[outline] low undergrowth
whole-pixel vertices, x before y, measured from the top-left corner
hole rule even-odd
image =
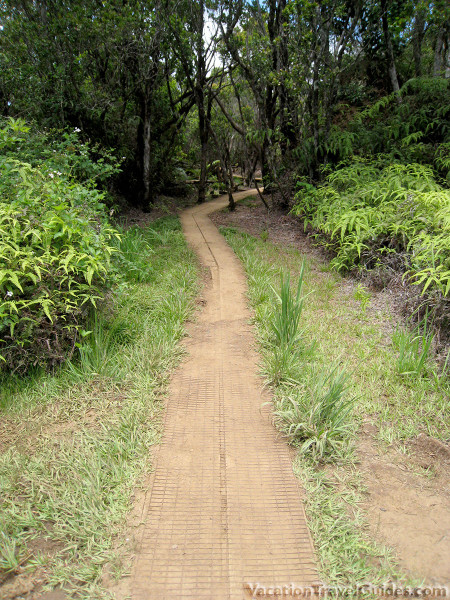
[[[55,374],[35,373],[25,377],[2,375],[0,398],[1,415],[0,500],[0,582],[6,586],[15,578],[33,574],[51,587],[61,586],[77,598],[108,597],[101,585],[105,564],[113,576],[118,576],[128,567],[123,561],[125,541],[120,537],[138,476],[148,467],[148,448],[158,440],[161,399],[170,374],[181,353],[178,343],[183,334],[185,321],[193,311],[193,300],[198,288],[196,261],[186,245],[177,219],[168,216],[142,229],[134,228],[122,232],[115,243],[118,251],[114,265],[119,283],[108,303],[90,316],[84,338],[78,345],[72,361]],[[120,552],[113,550],[119,544]]]
[[[419,287],[430,310],[436,309],[434,315],[444,333],[450,330],[450,192],[446,186],[441,185],[430,167],[415,163],[406,165],[393,161],[391,157],[378,156],[371,159],[353,158],[349,164],[342,165],[329,175],[324,183],[317,188],[304,184],[297,194],[293,212],[303,220],[305,227],[309,226],[324,245],[333,251],[335,256],[331,262],[332,267],[342,272],[356,269],[363,273],[377,268],[385,282],[397,274],[402,274],[404,280]]]
[[[364,497],[364,487],[355,465],[354,440],[363,421],[377,424],[379,443],[397,444],[400,450],[407,451],[408,441],[422,432],[447,441],[450,437],[448,410],[449,381],[445,376],[434,377],[435,369],[430,356],[421,374],[399,370],[399,348],[395,339],[386,339],[386,334],[374,319],[369,319],[370,294],[360,286],[356,290],[337,294],[340,275],[322,271],[315,262],[305,260],[295,249],[278,247],[267,241],[255,238],[231,228],[225,228],[222,233],[244,264],[249,279],[249,291],[262,357],[262,371],[274,392],[274,418],[277,425],[300,450],[294,466],[307,490],[306,508],[324,579],[330,583],[352,584],[366,580],[382,583],[389,578],[401,578],[389,550],[378,546],[369,536],[364,514],[360,507]],[[280,287],[280,273],[290,275],[294,289],[301,289],[300,297],[292,290],[290,300],[303,297],[295,347],[280,358],[280,345],[272,330],[280,314],[280,300],[275,292]],[[382,315],[389,322],[389,315]]]

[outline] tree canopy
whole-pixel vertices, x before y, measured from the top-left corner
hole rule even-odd
[[[74,3],[68,0],[5,0],[0,3],[0,112],[5,117],[22,117],[46,129],[80,128],[83,137],[115,150],[122,163],[123,173],[114,180],[115,189],[125,195],[130,203],[148,207],[157,202],[158,193],[189,171],[198,179],[198,200],[205,201],[209,165],[220,163],[223,182],[231,192],[232,165],[240,165],[249,184],[259,167],[267,189],[275,189],[286,206],[299,176],[312,183],[322,180],[324,167],[338,163],[355,153],[392,151],[405,136],[416,134],[421,142],[433,145],[424,160],[441,170],[447,134],[435,124],[432,115],[448,103],[450,9],[445,1],[351,0],[252,0],[82,0]],[[395,138],[379,134],[376,121],[365,118],[368,108],[395,92],[398,106],[378,113],[389,132],[407,114],[406,129]],[[433,152],[441,157],[441,168],[431,156]],[[442,81],[442,87],[428,82],[429,78]]]

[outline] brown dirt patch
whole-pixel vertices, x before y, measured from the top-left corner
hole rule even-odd
[[[293,246],[298,250],[325,262],[326,254],[313,244],[312,238],[305,234],[299,225],[298,219],[279,210],[275,209],[267,210],[258,199],[247,199],[242,203],[237,204],[235,211],[231,212],[227,209],[212,214],[210,218],[217,227],[224,226],[236,227],[254,236],[260,236],[263,232],[267,232],[269,240],[274,243],[286,246]]]
[[[421,468],[426,469],[434,468],[439,474],[444,476],[450,473],[450,447],[441,441],[422,433],[408,443],[409,449],[416,462]]]
[[[32,596],[30,595],[36,588],[39,584],[35,577],[36,576],[16,576],[15,578],[0,585],[0,600],[14,600],[17,598],[26,598],[31,600]]]
[[[68,600],[69,596],[61,589],[56,589],[52,591],[43,591],[47,578],[44,569],[39,569],[31,574],[25,572],[22,567],[19,567],[14,575],[0,581],[0,600]],[[55,552],[57,548],[52,548],[44,541],[40,549],[43,554],[50,554]],[[35,544],[37,549],[39,544]]]
[[[444,585],[450,583],[450,480],[448,476],[449,471],[445,467],[447,456],[444,463],[424,450],[411,456],[401,454],[393,449],[379,451],[377,444],[369,432],[377,429],[367,425],[358,440],[358,456],[361,470],[367,490],[367,495],[364,507],[367,512],[370,531],[376,540],[393,548],[402,571],[417,579],[423,578],[428,585]],[[420,436],[410,444],[417,448],[434,448],[436,440]],[[417,471],[422,467],[428,468],[428,474],[424,475]],[[427,461],[423,462],[424,455],[428,457]]]

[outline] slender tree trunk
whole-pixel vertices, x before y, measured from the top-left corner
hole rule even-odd
[[[400,89],[398,80],[393,49],[389,28],[388,17],[388,4],[387,0],[381,0],[382,19],[382,23],[385,46],[385,52],[388,65],[388,71],[393,91],[397,93]]]
[[[276,69],[282,74],[280,83],[278,87],[279,92],[280,104],[279,110],[280,114],[280,130],[282,134],[282,138],[280,144],[281,151],[284,156],[288,149],[292,149],[296,147],[297,143],[297,133],[296,122],[297,110],[295,110],[292,95],[287,86],[285,80],[288,74],[290,66],[288,37],[287,26],[287,18],[285,13],[287,2],[286,0],[278,0],[276,12],[276,28],[279,38],[279,43],[274,45],[277,56],[277,60]]]
[[[204,41],[203,37],[204,33],[204,23],[205,11],[204,0],[200,0],[197,10],[196,19],[198,19],[197,26],[196,37],[196,83],[194,93],[198,112],[200,148],[201,153],[200,160],[200,172],[198,192],[198,203],[202,203],[206,201],[207,181],[207,161],[210,120],[209,107],[210,98],[208,98],[208,109],[205,105],[205,90],[207,73],[206,71]]]
[[[270,170],[268,156],[267,157],[268,151],[268,142],[266,138],[265,138],[261,146],[260,151],[260,158],[261,170],[263,181],[267,184],[270,180]]]
[[[313,26],[313,30],[316,34],[316,39],[313,45],[311,59],[313,71],[312,80],[308,100],[311,117],[314,151],[310,166],[310,175],[311,179],[318,179],[319,147],[320,130],[319,115],[320,100],[319,91],[319,75],[323,46],[323,28],[320,5],[316,5]]]
[[[202,203],[206,201],[207,179],[207,161],[208,143],[203,141],[201,144],[200,170],[199,184],[198,191],[198,203]]]
[[[208,144],[203,142],[201,146],[200,167],[200,176],[198,184],[198,197],[197,202],[201,205],[206,199],[206,193],[208,174],[208,161],[207,163],[208,155]]]
[[[441,25],[438,30],[435,45],[434,59],[433,68],[433,77],[441,77],[444,73],[443,63],[444,63],[443,57],[443,53],[445,40],[445,29],[443,25]]]
[[[264,205],[267,211],[269,211],[269,206],[264,197],[260,189],[256,180],[255,178],[255,186],[257,190],[258,195],[261,201]]]
[[[230,185],[228,189],[229,206],[229,210],[232,211],[234,211],[236,206],[234,199],[232,190]]]
[[[424,35],[425,25],[425,12],[422,8],[418,8],[416,14],[415,19],[412,39],[413,47],[413,52],[415,68],[415,77],[422,77],[422,44]]]
[[[255,155],[253,159],[249,157],[247,162],[248,166],[248,170],[246,172],[245,182],[247,186],[248,187],[252,187],[251,186],[254,181],[254,176],[257,165],[258,159],[258,153],[255,153]]]
[[[143,199],[145,208],[148,209],[152,203],[153,199],[153,192],[151,178],[151,122],[148,107],[148,102],[146,99],[145,106],[145,114],[143,126],[143,181],[144,195]]]
[[[144,210],[148,210],[153,199],[153,193],[151,182],[151,124],[149,106],[149,101],[143,92],[140,99],[140,119],[137,131],[137,154],[139,166],[140,186],[139,203]]]
[[[229,210],[234,212],[235,208],[235,203],[233,195],[234,187],[233,168],[231,160],[231,153],[229,148],[227,146],[225,154],[224,174],[226,175],[228,191],[229,203]]]
[[[211,114],[212,98],[210,93],[206,94],[207,98],[205,98],[204,88],[199,85],[197,89],[199,124],[200,146],[201,153],[200,162],[200,173],[198,195],[198,203],[202,203],[206,201],[207,181],[207,164],[209,144],[209,137],[211,125]]]

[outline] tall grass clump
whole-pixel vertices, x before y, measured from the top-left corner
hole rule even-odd
[[[121,277],[127,281],[142,283],[150,280],[153,272],[152,261],[152,255],[154,252],[148,239],[149,234],[143,231],[140,227],[135,226],[125,230],[119,227],[118,230],[121,235],[116,237],[114,241],[114,245],[117,251],[114,263]]]
[[[298,277],[296,292],[292,290],[290,274],[281,273],[280,294],[272,286],[272,290],[276,303],[274,308],[268,315],[268,330],[269,334],[267,351],[265,355],[266,368],[269,382],[275,385],[284,381],[294,381],[297,364],[300,360],[304,346],[302,338],[301,319],[304,302],[302,295],[304,264],[303,263]]]
[[[352,435],[352,411],[355,399],[348,394],[349,390],[348,377],[343,369],[339,369],[339,365],[332,365],[328,368],[318,369],[314,368],[306,375],[304,385],[300,384],[298,389],[286,394],[276,403],[274,415],[275,421],[291,442],[299,447],[300,453],[309,456],[315,461],[325,460],[338,457],[343,455]]]
[[[303,262],[298,277],[298,282],[295,294],[292,292],[290,274],[283,273],[281,277],[280,294],[273,289],[275,295],[278,301],[279,307],[274,313],[271,323],[271,328],[274,335],[276,344],[282,346],[293,347],[298,344],[302,332],[299,330],[304,301],[302,294],[304,267]]]
[[[398,352],[397,367],[398,374],[405,376],[422,376],[425,372],[431,358],[431,352],[434,336],[430,329],[427,314],[423,320],[412,331],[404,326],[397,325],[392,337],[393,344]]]

